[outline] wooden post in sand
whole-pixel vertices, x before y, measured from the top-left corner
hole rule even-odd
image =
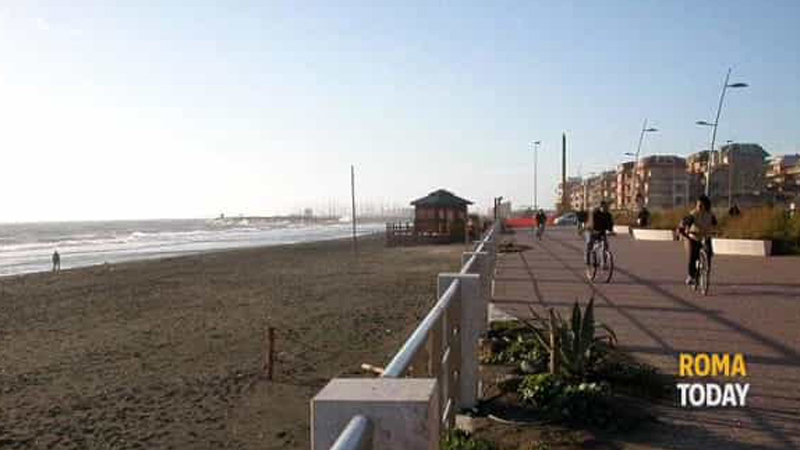
[[[271,381],[272,379],[273,381],[274,367],[275,333],[275,329],[270,326],[267,331],[267,346],[266,361],[267,379]]]

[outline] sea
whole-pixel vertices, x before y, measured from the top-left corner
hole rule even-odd
[[[218,250],[338,239],[352,236],[352,224],[344,222],[306,222],[298,220],[263,220],[237,218],[220,220],[189,219],[179,220],[111,221],[19,223],[0,223],[0,276],[4,276],[52,270],[52,253],[57,250],[61,256],[62,270],[108,263],[168,257]],[[386,229],[383,223],[358,223],[357,235],[372,234]]]

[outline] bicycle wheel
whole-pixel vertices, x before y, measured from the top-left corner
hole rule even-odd
[[[598,262],[597,251],[593,248],[589,255],[589,259],[590,263],[586,269],[586,274],[588,279],[593,282],[595,280],[598,268]]]
[[[705,250],[702,250],[699,255],[698,266],[698,280],[697,284],[699,288],[703,295],[707,296],[709,291],[710,277],[710,266],[707,254]]]
[[[614,270],[614,260],[613,253],[605,249],[604,253],[605,263],[604,267],[605,271],[605,283],[610,283],[613,276]]]

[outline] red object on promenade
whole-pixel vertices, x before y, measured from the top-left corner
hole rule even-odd
[[[518,228],[525,227],[530,228],[534,226],[534,218],[510,218],[505,220],[505,226],[512,228]]]

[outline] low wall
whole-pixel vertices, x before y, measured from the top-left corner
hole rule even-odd
[[[765,257],[771,255],[772,247],[772,241],[758,240],[738,239],[712,238],[712,246],[714,254],[731,255],[737,255],[760,256]]]
[[[618,235],[626,235],[630,234],[631,230],[631,227],[626,225],[615,225],[613,228],[613,232]]]
[[[633,235],[634,239],[639,240],[671,241],[675,241],[675,234],[674,230],[656,229],[639,229],[635,228],[633,231]]]

